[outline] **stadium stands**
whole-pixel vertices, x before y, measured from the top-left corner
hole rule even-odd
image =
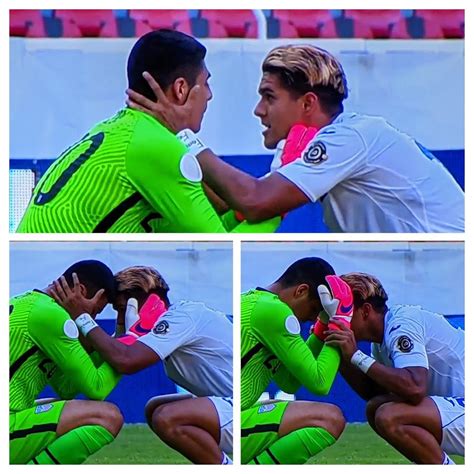
[[[189,34],[193,34],[193,30],[189,13],[185,10],[130,10],[129,13],[130,18],[135,21],[135,25],[144,29],[150,30],[163,28],[174,29]]]
[[[256,38],[258,29],[256,17],[253,10],[10,10],[10,36],[34,37],[137,37],[153,29],[164,28],[175,29],[202,38]],[[449,39],[464,38],[464,10],[265,10],[268,38],[344,38],[385,39]]]
[[[222,37],[253,38],[257,38],[257,20],[252,10],[202,10],[198,18],[207,22],[208,28],[208,36],[215,38]]]

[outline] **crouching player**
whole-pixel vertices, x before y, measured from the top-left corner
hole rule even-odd
[[[293,263],[278,280],[265,288],[257,288],[242,295],[241,304],[241,381],[242,425],[241,436],[242,464],[302,464],[335,442],[341,434],[345,425],[343,414],[338,407],[330,404],[306,401],[289,402],[272,400],[262,403],[257,401],[272,379],[287,393],[295,393],[302,385],[312,392],[321,395],[329,392],[339,367],[340,355],[338,350],[326,345],[317,337],[323,327],[321,322],[314,325],[314,332],[305,343],[300,334],[300,322],[315,321],[318,314],[326,323],[330,315],[344,317],[344,324],[349,324],[352,311],[352,295],[347,285],[334,275],[334,269],[325,261],[318,258],[304,258]]]
[[[123,419],[119,409],[113,404],[102,401],[114,388],[120,377],[109,365],[93,358],[82,345],[77,327],[70,318],[88,311],[92,320],[113,299],[115,283],[111,270],[101,262],[91,260],[77,262],[63,273],[63,277],[72,285],[74,275],[79,293],[75,306],[70,305],[68,311],[55,302],[53,284],[42,290],[36,289],[10,299],[10,317],[9,321],[10,343],[10,463],[15,464],[79,464],[107,444],[113,441],[122,427]],[[47,385],[51,385],[62,400],[35,400]],[[92,400],[71,400],[77,393],[82,393]]]
[[[350,273],[341,277],[352,289],[354,301],[354,311],[351,328],[341,326],[338,331],[329,330],[326,344],[339,348],[342,354],[341,373],[354,390],[363,398],[368,401],[366,410],[369,423],[378,434],[412,462],[419,464],[453,464],[449,454],[464,456],[464,331],[453,327],[442,315],[427,311],[418,306],[396,305],[388,308],[386,304],[388,297],[380,281],[373,276],[361,273]],[[366,355],[357,349],[356,341],[372,341],[372,356]]]
[[[197,302],[183,301],[171,305],[167,295],[169,288],[162,276],[153,267],[129,267],[116,275],[117,295],[114,306],[118,313],[119,322],[125,321],[127,302],[136,298],[139,318],[127,332],[127,339],[121,341],[111,337],[95,324],[92,318],[86,314],[76,318],[76,323],[83,336],[106,361],[120,373],[132,374],[162,360],[169,378],[192,394],[188,397],[175,394],[166,398],[153,399],[148,403],[146,414],[151,428],[166,443],[194,463],[211,464],[227,464],[232,462],[228,456],[232,450],[232,325],[225,315]],[[63,283],[58,287],[58,296],[64,305],[74,301],[78,289]],[[158,296],[163,305],[157,304],[151,314],[143,309],[150,305],[152,295]],[[150,318],[155,318],[153,329],[147,333]]]

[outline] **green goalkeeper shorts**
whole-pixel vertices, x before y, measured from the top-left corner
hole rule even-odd
[[[10,464],[25,464],[37,455],[57,438],[56,430],[66,401],[58,401],[56,402],[43,404],[24,410],[18,412],[10,413],[9,421],[10,425]]]
[[[265,402],[257,404],[241,412],[241,460],[242,464],[246,464],[263,451],[274,443],[278,438],[278,431],[286,409],[288,405],[289,401],[275,401],[271,403]]]

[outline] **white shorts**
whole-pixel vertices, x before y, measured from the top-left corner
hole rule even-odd
[[[220,397],[210,396],[209,399],[214,405],[218,414],[220,425],[220,441],[219,448],[227,454],[232,454],[233,448],[233,399],[230,397]]]
[[[449,455],[454,454],[464,456],[465,448],[464,444],[465,428],[465,414],[464,397],[451,397],[431,396],[430,398],[434,401],[439,411],[441,418],[443,437],[441,445],[442,449]]]

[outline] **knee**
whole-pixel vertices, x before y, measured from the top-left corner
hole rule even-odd
[[[371,399],[367,402],[366,409],[366,415],[368,423],[373,426],[375,422],[375,415],[378,409],[380,408],[381,404],[377,398],[378,397],[376,397]]]
[[[179,428],[179,421],[176,416],[176,412],[173,408],[168,405],[164,404],[157,407],[153,412],[151,416],[151,426],[154,432],[161,438],[168,438],[172,436]]]
[[[98,420],[100,425],[110,432],[115,438],[120,431],[123,425],[124,421],[123,416],[119,408],[115,405],[111,403],[107,402],[102,402],[98,415]]]
[[[387,437],[395,434],[399,431],[400,427],[400,419],[395,408],[392,403],[387,403],[380,406],[374,410],[373,418],[374,424],[377,430],[382,436]]]
[[[345,419],[343,414],[341,410],[338,406],[330,404],[326,404],[324,409],[324,413],[322,419],[320,411],[317,415],[317,426],[321,427],[325,429],[335,438],[338,439],[342,433],[345,427]]]
[[[330,427],[331,428],[327,430],[334,436],[334,438],[338,439],[342,433],[345,427],[345,419],[341,409],[338,406],[329,404],[327,408],[327,415]]]

